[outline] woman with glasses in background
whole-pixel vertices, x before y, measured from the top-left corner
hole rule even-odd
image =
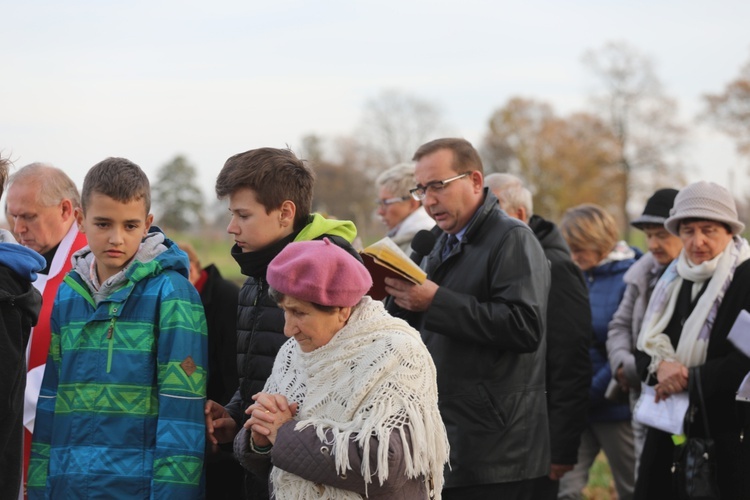
[[[411,196],[409,190],[415,185],[414,174],[414,165],[410,163],[402,163],[382,172],[376,180],[378,195],[376,202],[378,206],[377,213],[388,229],[387,235],[409,255],[411,241],[417,232],[424,229],[429,230],[435,225],[434,221],[426,212],[422,206],[421,202]]]

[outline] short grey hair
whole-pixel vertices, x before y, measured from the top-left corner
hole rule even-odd
[[[22,183],[38,183],[39,189],[37,200],[43,207],[54,206],[66,199],[70,200],[74,208],[80,207],[80,194],[75,184],[69,176],[62,170],[49,164],[39,162],[35,162],[23,167],[9,177],[7,188],[10,189],[13,184],[17,182]]]
[[[386,170],[379,175],[376,180],[376,184],[377,188],[384,188],[391,192],[392,196],[397,197],[410,196],[409,190],[416,187],[415,174],[415,167],[414,163],[400,163]]]
[[[529,219],[533,213],[533,198],[530,190],[525,187],[521,179],[511,174],[505,173],[494,173],[485,177],[485,184],[497,197],[502,208],[508,210],[513,211],[519,208],[524,208]]]

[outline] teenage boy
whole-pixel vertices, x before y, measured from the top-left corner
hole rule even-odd
[[[289,242],[319,239],[326,237],[359,259],[357,252],[349,244],[356,236],[356,228],[351,221],[329,220],[318,214],[311,214],[314,179],[314,173],[288,149],[261,148],[234,155],[227,160],[216,181],[216,195],[221,199],[228,197],[231,217],[227,230],[235,239],[231,252],[247,279],[240,291],[237,321],[237,365],[239,376],[239,388],[230,402],[224,407],[213,401],[208,401],[206,408],[206,429],[212,444],[230,443],[248,417],[243,411],[253,403],[252,396],[262,390],[271,370],[278,350],[287,339],[284,335],[284,313],[268,295],[266,272],[268,264]],[[268,498],[267,478],[257,477],[247,471],[245,478],[245,497],[254,500]]]
[[[75,210],[79,229],[86,234],[89,245],[73,255],[73,267],[58,291],[51,318],[52,333],[50,351],[39,400],[30,467],[29,498],[81,498],[100,496],[123,498],[201,498],[201,481],[205,441],[202,410],[206,391],[205,354],[207,350],[205,320],[200,298],[188,279],[188,258],[157,227],[151,228],[149,181],[141,168],[124,158],[108,158],[91,168],[84,180],[80,210]]]

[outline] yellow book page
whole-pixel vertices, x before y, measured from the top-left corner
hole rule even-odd
[[[398,245],[393,242],[389,237],[385,237],[362,250],[362,253],[366,254],[372,257],[376,263],[393,270],[408,279],[418,284],[423,283],[426,279],[426,273],[415,264],[401,249]]]

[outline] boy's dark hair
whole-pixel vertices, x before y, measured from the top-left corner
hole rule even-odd
[[[412,158],[413,161],[418,161],[423,157],[443,149],[447,149],[452,151],[454,156],[453,170],[459,174],[467,172],[478,171],[483,174],[483,165],[480,157],[476,149],[467,140],[460,138],[444,138],[431,141],[420,146]]]
[[[267,213],[279,208],[285,200],[291,200],[296,206],[294,226],[295,230],[301,229],[307,222],[312,209],[313,188],[315,177],[313,171],[289,149],[259,148],[234,155],[227,160],[217,178],[215,188],[218,199],[222,199],[243,188],[248,188],[254,191],[258,202],[264,206]]]
[[[81,200],[82,209],[85,214],[92,193],[97,193],[105,195],[119,202],[127,202],[143,199],[147,215],[150,211],[151,201],[150,184],[146,175],[138,165],[124,158],[110,157],[96,164],[89,170],[84,179]]]

